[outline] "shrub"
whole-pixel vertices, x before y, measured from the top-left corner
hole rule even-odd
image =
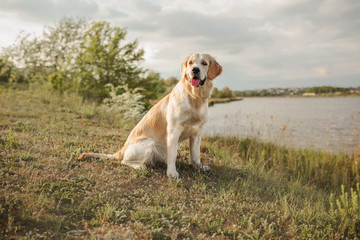
[[[334,204],[334,195],[330,195],[330,216],[335,222],[338,227],[338,231],[341,231],[343,235],[353,238],[360,238],[360,192],[359,183],[357,183],[355,191],[352,187],[349,193],[345,192],[345,188],[342,184],[340,198],[335,200],[336,206]]]
[[[102,106],[103,109],[114,114],[120,114],[122,118],[123,118],[129,121],[136,121],[140,119],[144,110],[144,104],[141,100],[143,96],[138,92],[141,88],[130,89],[125,85],[114,87],[111,83],[106,85],[110,90],[110,97],[104,99]]]

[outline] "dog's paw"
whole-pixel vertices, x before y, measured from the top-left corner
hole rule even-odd
[[[201,170],[205,172],[210,170],[210,167],[205,165],[201,165],[200,168]]]
[[[134,168],[138,170],[146,170],[147,169],[146,165],[140,164],[138,165],[131,166]]]
[[[167,176],[168,176],[174,179],[178,179],[179,178],[179,174],[176,170],[174,171],[167,171]]]

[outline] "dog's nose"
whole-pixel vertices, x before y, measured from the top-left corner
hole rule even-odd
[[[194,67],[192,70],[193,73],[196,74],[200,72],[200,69],[198,67]]]

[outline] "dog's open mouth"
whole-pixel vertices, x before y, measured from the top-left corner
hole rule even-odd
[[[192,86],[198,87],[200,84],[201,80],[195,77],[191,79],[191,82]]]

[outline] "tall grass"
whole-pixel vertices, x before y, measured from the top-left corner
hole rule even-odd
[[[88,100],[84,100],[82,97],[75,93],[68,92],[60,93],[57,91],[51,90],[48,86],[44,85],[40,85],[32,84],[29,90],[33,97],[40,99],[42,103],[57,108],[56,110],[61,112],[76,113],[79,117],[83,117],[89,119],[97,119],[101,121],[106,121],[109,123],[121,128],[126,127],[132,127],[134,123],[127,120],[120,114],[115,111],[108,111],[108,109],[99,104],[97,101]],[[9,94],[12,94],[10,89]],[[22,92],[17,91],[18,94]]]
[[[243,139],[239,139],[232,137],[207,137],[205,141],[210,143],[214,149],[227,148],[230,154],[238,156],[240,161],[250,162],[253,161],[259,166],[276,174],[285,174],[289,180],[294,180],[299,179],[307,183],[316,185],[321,188],[337,191],[342,184],[348,189],[356,186],[356,183],[360,182],[360,171],[359,167],[360,157],[360,153],[357,148],[351,156],[345,153],[332,153],[321,151],[302,149],[295,149],[276,145],[249,138]]]

